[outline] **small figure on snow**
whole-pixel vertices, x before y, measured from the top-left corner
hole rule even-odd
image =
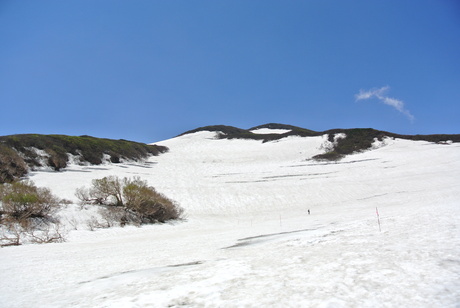
[[[308,209],[308,215],[310,215],[310,209]]]

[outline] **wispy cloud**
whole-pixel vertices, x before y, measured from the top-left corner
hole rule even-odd
[[[404,106],[404,102],[400,100],[386,96],[386,92],[391,88],[388,86],[377,89],[363,90],[361,89],[358,94],[355,95],[356,101],[370,99],[375,97],[383,103],[393,107],[400,112],[409,118],[410,121],[413,122],[415,118]]]

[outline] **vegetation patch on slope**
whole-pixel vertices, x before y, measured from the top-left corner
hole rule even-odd
[[[88,163],[96,165],[101,164],[105,155],[109,155],[112,163],[119,163],[121,159],[132,160],[137,160],[145,158],[150,155],[158,155],[168,150],[165,146],[150,145],[124,140],[117,140],[98,138],[86,136],[47,135],[29,134],[0,136],[0,183],[10,182],[26,174],[28,169],[44,166],[50,166],[55,170],[59,170],[66,167],[69,162],[68,153],[79,157],[81,163]],[[46,159],[38,153],[35,149],[43,151]]]
[[[388,133],[368,128],[369,129],[336,129],[323,132],[328,135],[328,141],[333,143],[333,148],[328,150],[326,153],[314,156],[313,159],[324,160],[332,160],[330,161],[338,160],[350,154],[368,149],[372,147],[372,143],[376,140],[382,141],[384,137],[388,136]],[[334,136],[341,133],[345,134],[346,138],[340,138],[334,141]]]
[[[299,136],[303,137],[320,136],[328,134],[328,140],[334,145],[326,153],[314,156],[313,158],[319,160],[327,160],[331,161],[338,160],[349,154],[370,149],[375,140],[382,141],[384,137],[397,138],[418,141],[425,141],[437,143],[444,143],[448,141],[456,142],[460,142],[460,134],[444,134],[422,135],[403,135],[367,128],[343,129],[335,129],[319,132],[285,124],[271,123],[254,127],[247,130],[229,126],[219,125],[202,127],[183,133],[182,135],[203,131],[213,131],[218,132],[217,139],[246,139],[259,140],[266,142],[277,140],[290,136]],[[281,134],[277,133],[271,134],[259,134],[253,133],[250,131],[262,128],[277,129],[285,129],[290,131]],[[340,138],[334,142],[334,135],[344,133],[346,138]]]
[[[425,141],[437,143],[444,143],[448,141],[456,142],[460,142],[460,135],[457,134],[453,135],[444,134],[434,135],[401,135],[369,128],[365,128],[361,129],[335,129],[326,131],[322,134],[328,134],[328,140],[333,143],[334,139],[334,136],[339,133],[343,133],[347,136],[344,138],[340,138],[334,143],[334,147],[326,153],[314,156],[313,158],[323,160],[338,160],[353,153],[363,151],[371,148],[374,141],[376,140],[381,141],[386,137],[418,141]]]

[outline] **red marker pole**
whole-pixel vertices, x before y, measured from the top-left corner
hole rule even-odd
[[[376,212],[378,220],[379,230],[381,233],[381,228],[379,214],[377,206],[376,208]]]

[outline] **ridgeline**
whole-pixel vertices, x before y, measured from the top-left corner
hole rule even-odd
[[[124,140],[116,140],[83,136],[22,134],[20,135],[0,136],[0,183],[10,182],[25,176],[29,171],[42,167],[49,167],[58,171],[68,166],[71,153],[76,163],[98,165],[108,159],[113,163],[119,163],[124,160],[142,160],[151,155],[155,156],[168,151],[167,147],[155,145],[150,145]],[[455,143],[460,142],[460,134],[407,135],[403,135],[367,128],[343,129],[335,129],[319,132],[289,125],[272,123],[245,129],[223,125],[207,126],[188,131],[179,136],[202,131],[216,131],[218,139],[244,139],[259,140],[263,142],[268,142],[292,136],[309,137],[326,135],[333,146],[327,149],[325,153],[314,156],[313,159],[333,161],[338,160],[349,154],[370,149],[375,140],[382,140],[386,137],[446,144],[451,142]],[[283,133],[256,134],[251,131],[264,128],[287,130]],[[336,134],[344,134],[344,138],[333,139]]]
[[[271,123],[246,129],[242,129],[230,126],[219,125],[202,127],[183,133],[183,135],[200,131],[214,131],[218,132],[217,138],[222,139],[246,139],[259,140],[266,142],[277,140],[290,136],[297,136],[306,137],[328,135],[328,140],[334,142],[334,136],[341,133],[345,134],[346,138],[342,138],[335,140],[334,147],[323,154],[317,155],[313,158],[319,160],[338,160],[352,153],[366,150],[372,147],[372,144],[376,139],[381,141],[386,137],[418,141],[426,141],[435,143],[460,142],[460,134],[443,134],[421,135],[404,135],[381,131],[370,128],[338,129],[333,129],[321,132],[314,131],[294,126],[274,123]],[[276,133],[272,134],[259,134],[250,132],[262,128],[290,130],[280,134]]]

